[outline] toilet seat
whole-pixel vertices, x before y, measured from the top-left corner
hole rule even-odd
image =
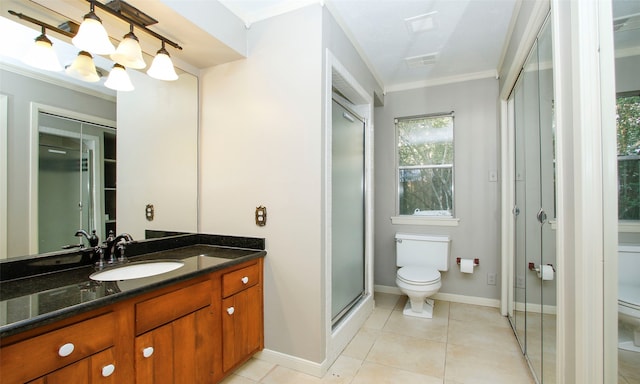
[[[441,277],[440,272],[435,268],[412,266],[404,266],[397,271],[397,279],[402,282],[412,285],[416,286],[431,285],[439,282]]]

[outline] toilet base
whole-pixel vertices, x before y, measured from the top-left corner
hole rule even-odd
[[[426,298],[425,301],[425,305],[423,305],[423,310],[420,312],[416,312],[412,310],[411,304],[410,300],[407,300],[403,312],[404,315],[409,316],[423,318],[433,318],[434,300]]]

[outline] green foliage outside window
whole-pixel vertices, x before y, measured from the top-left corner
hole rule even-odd
[[[619,220],[640,220],[640,96],[617,97],[617,141],[618,163],[618,184],[619,192],[618,196]]]
[[[399,215],[453,216],[453,117],[448,116],[425,117],[398,119],[396,125],[398,152],[399,178],[398,182],[399,192]]]

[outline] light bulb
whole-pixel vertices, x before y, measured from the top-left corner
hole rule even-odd
[[[131,91],[135,89],[126,71],[125,67],[120,64],[116,63],[113,67],[107,79],[104,84],[108,88],[119,91]]]
[[[145,68],[146,64],[143,59],[142,52],[138,39],[133,32],[126,34],[114,53],[110,55],[111,59],[125,67],[140,69]]]
[[[44,33],[35,39],[35,43],[31,46],[27,54],[23,59],[24,63],[36,68],[52,71],[61,71],[62,67],[55,52],[52,47],[52,42],[47,38]]]
[[[77,57],[74,61],[70,66],[66,68],[65,72],[69,75],[75,78],[88,82],[95,82],[99,81],[100,77],[97,73],[91,54],[85,51],[80,51]]]
[[[102,24],[101,20],[93,11],[93,3],[91,12],[85,15],[83,20],[75,37],[73,37],[72,42],[76,47],[83,51],[87,51],[96,54],[112,54],[115,50],[114,46],[110,42],[108,34]]]
[[[147,73],[150,77],[155,78],[160,80],[173,81],[178,79],[178,75],[176,73],[171,59],[168,53],[164,47],[164,42],[162,47],[157,53]]]

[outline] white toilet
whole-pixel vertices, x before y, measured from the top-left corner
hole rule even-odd
[[[439,271],[447,271],[448,267],[450,238],[446,236],[435,236],[397,233],[395,237],[396,245],[396,266],[401,267],[397,271],[396,283],[399,289],[410,298],[403,311],[403,315],[427,318],[432,318],[434,301],[427,298],[437,293],[441,286],[441,276]]]
[[[640,271],[640,245],[619,245],[618,252],[619,275],[618,278],[618,305],[619,333],[619,348],[622,349],[636,352],[640,352],[640,278],[637,276]]]

